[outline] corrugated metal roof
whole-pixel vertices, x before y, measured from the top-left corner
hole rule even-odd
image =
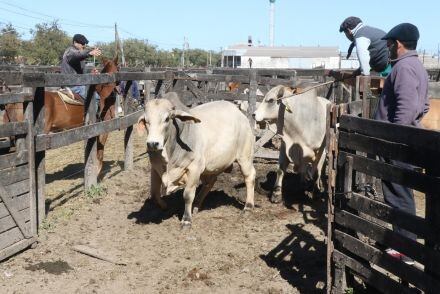
[[[234,45],[229,47],[224,51],[224,55],[252,56],[265,56],[269,57],[302,58],[329,57],[339,57],[339,47],[310,47],[306,46],[292,47],[258,47],[243,45],[239,45]]]

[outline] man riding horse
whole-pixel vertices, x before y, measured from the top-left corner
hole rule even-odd
[[[85,36],[81,34],[75,34],[72,41],[72,45],[67,48],[64,53],[61,64],[61,73],[66,74],[83,74],[85,67],[85,59],[91,56],[97,57],[101,55],[101,50],[98,48],[86,48],[86,44],[89,42]],[[78,85],[70,87],[71,92],[80,96],[83,100],[86,95],[86,87],[83,85]],[[95,94],[95,99],[97,98]]]

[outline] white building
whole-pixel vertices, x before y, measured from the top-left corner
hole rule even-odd
[[[251,63],[253,68],[302,68],[306,69],[319,68],[339,68],[341,59],[338,47],[283,47],[249,46],[244,44],[242,45],[234,45],[227,48],[222,53],[222,67],[239,68],[249,68]],[[352,67],[351,63],[344,67],[348,69]]]

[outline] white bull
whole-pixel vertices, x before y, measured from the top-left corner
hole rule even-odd
[[[168,96],[175,98],[176,93],[167,93],[163,99],[150,100],[146,105],[144,115],[138,120],[138,128],[147,130],[147,137],[146,142],[151,164],[151,191],[152,197],[162,209],[166,209],[166,204],[161,197],[160,193],[162,184],[166,190],[166,194],[171,193],[183,187],[184,191],[185,210],[182,220],[182,226],[190,226],[192,220],[191,211],[196,189],[200,180],[203,185],[194,205],[194,214],[198,211],[204,199],[214,184],[219,174],[232,168],[233,162],[238,162],[245,181],[247,192],[245,210],[253,208],[254,204],[254,194],[255,170],[253,165],[254,137],[248,119],[231,103],[224,101],[217,101],[204,104],[191,109],[182,110],[171,102]]]
[[[254,114],[256,121],[266,121],[277,124],[277,132],[281,135],[282,141],[279,158],[279,167],[277,171],[277,176],[271,200],[275,202],[281,201],[282,195],[282,180],[289,163],[293,163],[293,167],[294,171],[300,174],[302,184],[316,178],[318,188],[321,189],[321,171],[323,167],[325,159],[325,143],[327,106],[330,102],[326,99],[322,97],[318,97],[316,91],[312,90],[287,98],[282,98],[293,95],[293,89],[283,86],[276,86],[268,92]]]

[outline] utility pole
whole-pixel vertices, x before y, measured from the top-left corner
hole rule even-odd
[[[181,60],[182,66],[183,68],[185,65],[185,50],[187,50],[189,46],[188,41],[187,43],[187,39],[185,36],[184,39],[183,47]]]
[[[118,51],[118,46],[121,52],[121,58],[122,66],[126,66],[124,53],[123,50],[123,46],[121,40],[120,40],[117,28],[117,23],[115,23],[115,53],[119,52]]]

